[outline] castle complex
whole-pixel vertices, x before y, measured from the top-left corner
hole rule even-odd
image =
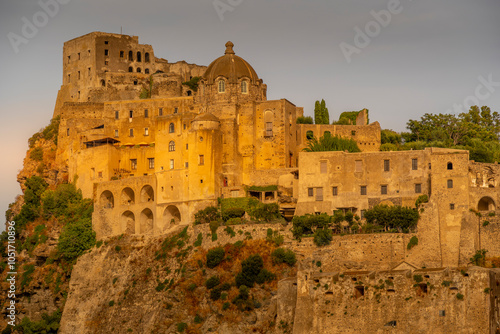
[[[437,148],[411,151],[380,152],[381,130],[378,122],[369,123],[367,110],[360,111],[351,125],[327,125],[297,124],[297,118],[303,116],[303,110],[286,99],[267,100],[267,86],[248,62],[236,55],[233,42],[226,43],[224,54],[205,67],[180,61],[175,63],[156,57],[152,46],[139,43],[138,36],[94,32],[65,42],[63,53],[63,83],[58,95],[53,117],[60,117],[56,159],[62,177],[74,182],[94,204],[92,223],[98,239],[123,234],[158,236],[193,222],[195,213],[217,203],[218,198],[255,197],[261,201],[278,203],[284,216],[327,213],[331,215],[338,210],[355,213],[363,221],[365,212],[379,204],[414,207],[420,195],[427,195],[429,202],[419,205],[420,217],[416,231],[409,233],[383,233],[340,236],[329,246],[318,249],[310,240],[292,241],[290,228],[282,228],[290,247],[306,258],[323,263],[322,274],[301,265],[296,278],[280,281],[278,287],[277,321],[293,323],[293,333],[364,333],[393,331],[398,333],[417,332],[414,328],[435,329],[437,333],[461,332],[475,333],[500,330],[500,271],[478,268],[465,272],[455,268],[467,266],[477,250],[486,249],[489,256],[500,256],[499,165],[469,161],[469,151]],[[303,152],[310,138],[320,138],[327,133],[356,141],[361,152]],[[418,247],[406,247],[411,237],[418,237]]]

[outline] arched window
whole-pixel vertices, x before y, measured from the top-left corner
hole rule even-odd
[[[242,81],[241,84],[241,93],[246,94],[248,93],[248,86],[247,81]]]
[[[266,110],[264,113],[264,121],[265,131],[264,136],[267,137],[272,137],[273,135],[273,127],[274,115],[273,111],[269,110]]]
[[[145,74],[149,74],[150,72],[150,70],[149,69],[145,69]]]
[[[142,61],[141,58],[141,52],[137,52],[137,62],[141,62]]]
[[[169,152],[171,152],[175,151],[175,143],[174,141],[170,141],[169,144]]]
[[[133,67],[129,67],[129,72],[133,72]]]
[[[218,92],[220,93],[224,93],[225,91],[225,81],[223,80],[219,80],[218,85]]]
[[[310,130],[306,132],[306,138],[309,140],[313,138],[314,138],[314,134],[313,131]]]
[[[453,188],[453,180],[449,179],[451,180],[447,180],[447,188]]]
[[[175,131],[175,127],[174,123],[170,123],[169,126],[169,133],[174,133]]]
[[[331,136],[331,132],[329,131],[325,131],[324,134],[325,138],[327,136]]]
[[[452,162],[448,162],[447,165],[447,169],[449,170],[453,170],[453,163]]]
[[[105,80],[103,78],[101,81],[101,86],[104,87],[106,86]]]
[[[150,61],[150,56],[148,52],[146,52],[145,55],[145,62],[149,63]]]
[[[137,68],[137,73],[141,73],[141,68]]]
[[[187,91],[187,96],[192,96],[192,91],[190,90]]]
[[[129,51],[128,59],[131,61],[133,61],[133,52],[131,51]]]

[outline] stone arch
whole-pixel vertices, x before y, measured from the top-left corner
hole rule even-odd
[[[108,209],[110,209],[114,207],[114,197],[111,191],[107,190],[103,192],[102,193],[100,197],[100,202],[102,207]]]
[[[241,93],[243,94],[247,94],[248,92],[248,82],[245,80],[244,79],[241,83]]]
[[[145,62],[149,63],[150,61],[150,55],[147,51],[144,56],[145,56]]]
[[[129,67],[128,71],[131,72],[133,72],[133,67]]]
[[[192,91],[190,90],[187,91],[187,96],[192,96]]]
[[[133,52],[131,51],[129,51],[128,57],[129,61],[133,61]]]
[[[142,187],[140,197],[140,202],[153,202],[154,200],[154,192],[153,188],[149,185],[146,185]]]
[[[175,127],[174,123],[170,123],[169,126],[169,133],[175,133]]]
[[[141,73],[141,68],[140,67],[136,69],[137,74],[138,73]]]
[[[179,224],[181,221],[181,215],[179,209],[174,205],[170,205],[165,208],[163,215],[163,217],[165,229],[169,228],[172,224]]]
[[[309,140],[313,138],[314,138],[314,134],[312,130],[308,130],[306,133],[306,139]]]
[[[104,79],[101,80],[101,85],[102,87],[106,87],[106,83]]]
[[[453,170],[453,163],[452,162],[448,162],[447,165],[447,170]]]
[[[491,197],[485,196],[486,197],[482,197],[478,203],[478,211],[492,211],[496,209],[496,207],[495,203]]]
[[[138,51],[137,54],[136,60],[137,62],[141,62],[142,61],[141,58],[141,52]]]
[[[139,229],[140,229],[139,233],[142,234],[153,235],[154,217],[152,212],[148,207],[141,212],[140,217],[140,222]]]
[[[150,71],[147,67],[145,70],[145,74],[149,74],[150,72]]]
[[[121,204],[124,205],[128,205],[135,204],[135,194],[133,190],[129,187],[122,189],[121,198]]]
[[[126,211],[121,214],[120,222],[122,227],[122,231],[127,234],[135,234],[135,215],[130,211]]]

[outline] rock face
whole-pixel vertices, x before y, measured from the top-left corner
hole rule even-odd
[[[209,227],[186,227],[187,237],[178,232],[166,237],[125,236],[110,239],[104,244],[79,258],[72,272],[68,295],[61,322],[60,333],[107,333],[115,331],[141,333],[176,333],[185,324],[191,333],[233,333],[274,332],[277,303],[277,280],[250,288],[250,297],[242,310],[231,302],[239,293],[234,284],[236,274],[241,270],[240,262],[251,254],[261,254],[264,261],[264,267],[275,273],[278,279],[294,274],[294,270],[286,265],[271,265],[270,253],[275,246],[265,241],[246,240],[239,246],[226,243],[226,260],[215,268],[205,266],[207,249],[229,241],[233,243],[249,238],[249,234],[237,233],[231,237],[229,233],[219,230],[219,242],[211,241]],[[221,299],[213,300],[212,293],[205,285],[206,279],[217,275],[220,279],[219,288],[225,283],[233,284],[226,290],[222,290]],[[255,228],[255,236],[265,233],[267,226]],[[200,247],[192,247],[200,234],[203,240]]]

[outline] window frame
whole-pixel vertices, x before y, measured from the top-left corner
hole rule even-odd
[[[362,196],[366,196],[367,194],[367,187],[366,185],[362,185],[361,187],[360,185],[360,195]]]

